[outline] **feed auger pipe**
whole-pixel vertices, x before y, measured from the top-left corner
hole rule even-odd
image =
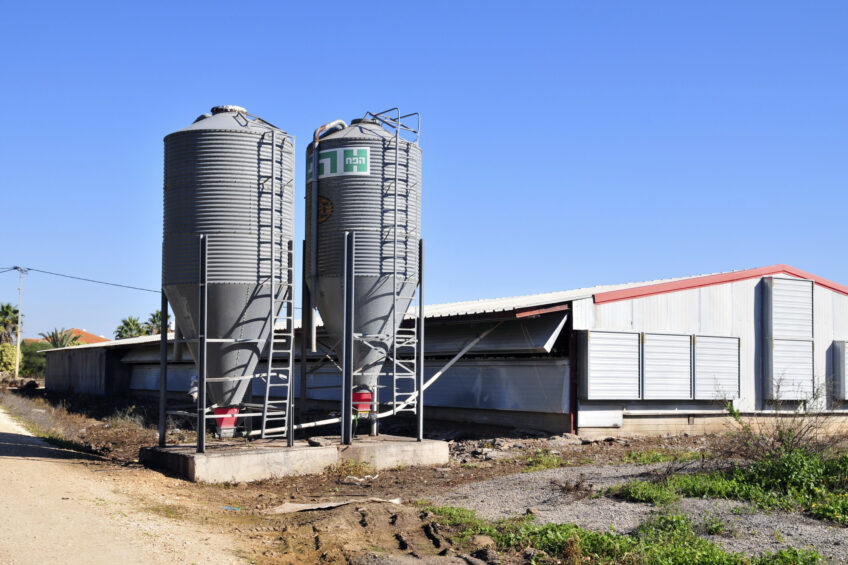
[[[481,333],[468,343],[446,364],[429,379],[422,387],[422,391],[428,388],[441,376],[469,351],[501,325],[504,321],[500,321],[495,324]],[[337,417],[319,421],[297,424],[293,426],[294,430],[311,428],[334,424],[341,422],[341,417]],[[392,415],[414,402],[414,397],[412,397],[398,407],[388,411],[377,414],[377,418],[384,418]],[[248,433],[249,436],[259,435],[259,430]],[[278,429],[269,429],[265,431],[274,433]],[[279,428],[280,431],[285,428]]]
[[[311,352],[317,352],[316,326],[315,322],[316,302],[316,295],[317,263],[318,253],[317,249],[318,209],[319,157],[319,142],[322,135],[332,130],[346,128],[347,124],[343,120],[337,119],[318,127],[313,133],[313,149],[312,176],[313,186],[310,216],[312,243],[310,251],[311,262],[310,275],[310,302],[309,306],[311,315],[307,317],[310,323],[309,334],[309,348]]]

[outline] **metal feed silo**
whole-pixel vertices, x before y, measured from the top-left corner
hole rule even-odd
[[[344,299],[345,233],[355,231],[355,269],[353,273],[353,332],[361,338],[352,344],[353,399],[368,400],[375,391],[379,374],[399,325],[409,306],[419,281],[419,241],[421,237],[421,150],[417,141],[408,141],[383,127],[378,119],[354,119],[348,126],[339,120],[328,125],[324,136],[319,138],[321,127],[307,150],[305,278],[326,330],[336,344],[343,336]],[[313,155],[316,141],[318,145],[317,182],[316,202]],[[335,349],[341,360],[342,352],[339,343]]]
[[[274,318],[281,308],[278,299],[288,286],[289,250],[293,235],[293,175],[294,139],[283,131],[235,106],[217,106],[187,127],[165,137],[163,265],[163,287],[176,318],[177,325],[188,340],[198,338],[201,309],[199,287],[201,280],[200,235],[207,238],[206,285],[207,389],[211,402],[221,407],[238,406],[250,385],[261,351],[267,344]],[[198,361],[198,343],[188,343],[193,356]]]

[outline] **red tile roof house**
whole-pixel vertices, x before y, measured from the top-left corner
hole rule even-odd
[[[100,336],[94,334],[81,329],[71,328],[72,335],[79,336],[78,344],[93,344],[111,341],[110,339]],[[27,343],[43,342],[46,340],[39,338],[25,338],[22,342]]]

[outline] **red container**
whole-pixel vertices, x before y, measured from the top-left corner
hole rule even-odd
[[[366,413],[370,412],[373,397],[371,392],[353,392],[352,398],[354,409],[360,413]]]
[[[228,407],[222,408],[214,408],[213,411],[216,416],[225,416],[216,418],[218,428],[222,430],[226,428],[235,428],[239,411],[239,407]]]

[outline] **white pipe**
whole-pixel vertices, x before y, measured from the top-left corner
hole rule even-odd
[[[451,367],[463,356],[483,339],[501,325],[504,321],[500,321],[488,329],[483,332],[475,338],[464,347],[445,365],[430,378],[422,387],[422,391],[426,391],[435,381]],[[403,409],[413,402],[413,396],[399,407],[390,411],[378,414],[376,418],[382,418],[394,414],[398,411]]]
[[[449,361],[438,371],[423,385],[422,390],[426,390],[428,388],[470,350],[502,324],[502,320],[480,334],[468,343]],[[294,425],[294,429],[304,429],[339,423],[342,419],[339,417],[329,419],[299,424]],[[414,401],[411,398],[397,408],[381,413],[377,414],[377,418],[382,418],[390,416],[403,409]],[[266,433],[275,433],[286,429],[282,427],[278,428],[267,429]],[[259,431],[249,432],[248,436],[259,435]]]

